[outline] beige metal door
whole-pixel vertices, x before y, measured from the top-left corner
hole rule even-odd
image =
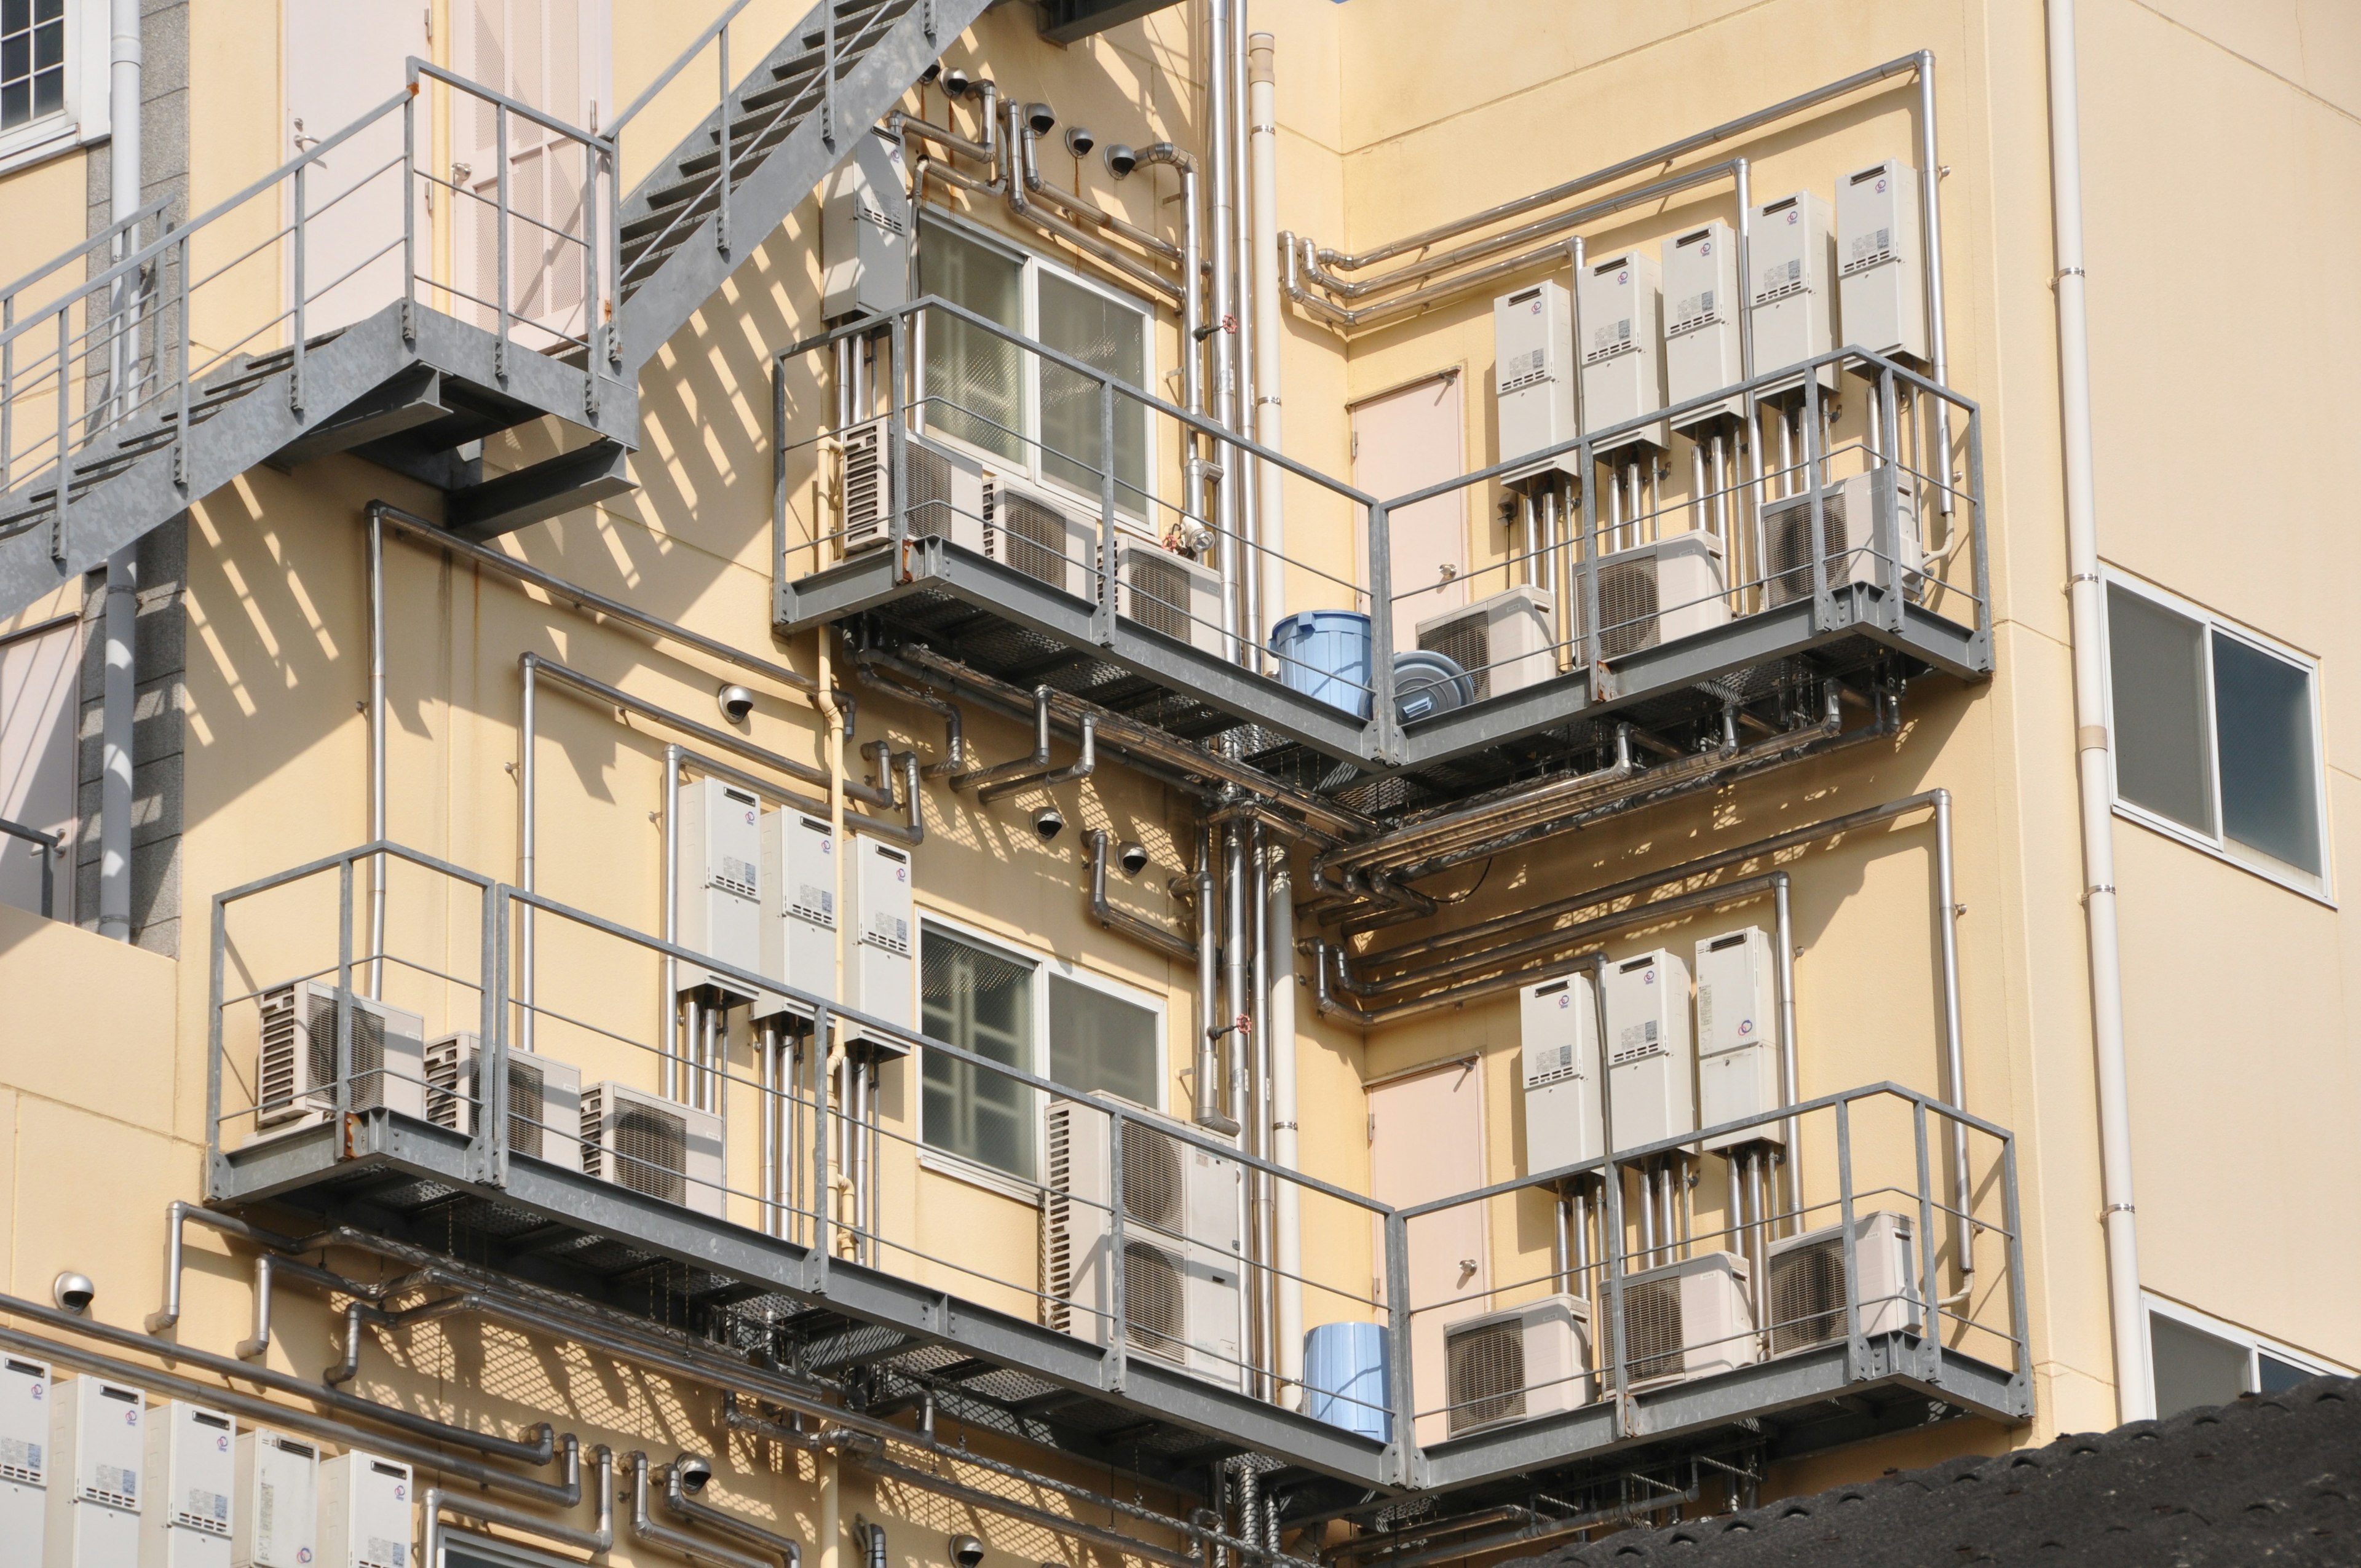
[[[71,839],[75,826],[75,735],[82,643],[80,624],[70,620],[48,630],[0,640],[0,817]],[[39,910],[44,849],[22,839],[0,836],[0,901],[30,911]],[[71,919],[72,853],[50,858],[56,915]]]
[[[1350,410],[1354,485],[1383,501],[1466,473],[1462,376],[1453,370],[1356,405]],[[1464,605],[1467,553],[1466,492],[1452,492],[1390,515],[1394,647],[1415,647],[1415,624]],[[1367,536],[1363,531],[1356,540],[1356,582],[1369,585]]]
[[[1476,1190],[1485,1184],[1480,1060],[1470,1058],[1376,1084],[1368,1090],[1371,1196],[1392,1208],[1403,1208]],[[1446,1324],[1487,1310],[1488,1267],[1483,1205],[1469,1204],[1415,1218],[1407,1226],[1414,1399],[1421,1417],[1416,1436],[1422,1445],[1446,1436],[1443,1334]],[[1384,1296],[1381,1249],[1378,1296]]]
[[[387,115],[308,167],[304,178],[304,331],[312,336],[366,318],[403,295],[403,121],[399,113]],[[424,6],[356,3],[352,0],[287,0],[283,12],[284,157],[292,158],[339,132],[363,114],[403,90],[409,57],[432,57]],[[423,269],[430,241],[424,191],[417,191],[419,258]],[[423,150],[432,129],[422,122],[417,132]],[[291,253],[288,262],[290,291],[293,282]]]

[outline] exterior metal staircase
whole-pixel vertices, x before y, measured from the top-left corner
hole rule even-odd
[[[153,205],[0,290],[0,614],[13,613],[259,464],[283,468],[347,451],[445,491],[446,525],[475,539],[505,532],[627,490],[638,422],[636,371],[848,152],[855,134],[884,114],[989,0],[837,0],[815,8],[726,94],[693,67],[720,60],[719,83],[730,82],[730,27],[748,1],[738,0],[602,135],[562,124],[506,95],[412,60],[407,89],[213,209],[176,227]],[[432,146],[420,110],[496,120],[501,165],[519,135],[582,168],[580,214],[554,225],[497,192],[455,183],[409,149]],[[719,102],[684,142],[643,161],[625,138],[641,110],[692,93]],[[526,467],[488,473],[481,454],[485,437],[555,417],[560,436]],[[563,313],[535,307],[531,250],[544,279],[580,269],[579,299]],[[457,223],[484,225],[486,246],[440,245],[417,217],[441,204]],[[347,189],[329,178],[329,156],[377,170]],[[496,233],[499,264],[489,278],[469,269]],[[618,170],[651,170],[627,195],[617,189]]]

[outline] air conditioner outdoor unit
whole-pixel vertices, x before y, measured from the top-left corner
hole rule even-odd
[[[583,1091],[580,1120],[583,1174],[717,1218],[724,1214],[722,1124],[718,1116],[612,1081],[601,1081]]]
[[[1153,1356],[1227,1388],[1240,1387],[1243,1336],[1243,1181],[1239,1163],[1154,1130],[1153,1124],[1181,1125],[1143,1109],[1125,1128],[1123,1283],[1129,1354]],[[1095,1105],[1058,1098],[1048,1108],[1047,1188],[1041,1234],[1046,1321],[1052,1327],[1104,1344],[1112,1310],[1111,1230],[1112,1168],[1109,1116]]]
[[[1597,1015],[1593,981],[1588,972],[1578,972],[1525,986],[1520,992],[1523,1111],[1529,1174],[1598,1159],[1604,1153],[1599,1105]]]
[[[1628,1316],[1624,1352],[1634,1393],[1755,1364],[1761,1354],[1749,1290],[1747,1261],[1733,1252],[1713,1251],[1679,1262],[1627,1276],[1621,1288]],[[1602,1285],[1601,1291],[1609,1329],[1600,1338],[1603,1384],[1613,1387],[1612,1350],[1613,1295]]]
[[[1770,1351],[1773,1356],[1846,1338],[1846,1276],[1841,1223],[1775,1242],[1768,1248],[1767,1271]],[[1860,1269],[1860,1323],[1864,1336],[1922,1332],[1914,1225],[1907,1215],[1883,1211],[1854,1217],[1855,1255]]]
[[[275,987],[263,995],[256,1127],[291,1132],[323,1123],[335,1113],[337,991],[332,984],[308,980]],[[423,1020],[418,1014],[356,995],[351,1001],[351,1106],[356,1112],[383,1108],[423,1118]]]
[[[581,1170],[581,1148],[577,1136],[581,1114],[581,1080],[578,1068],[511,1047],[508,1058],[509,1150],[576,1171]],[[429,1045],[426,1051],[427,1121],[467,1136],[474,1137],[483,1092],[479,1078],[480,1043],[476,1032],[448,1034]]]
[[[1829,588],[1836,592],[1851,584],[1877,584],[1883,576],[1883,564],[1875,553],[1876,475],[1864,472],[1822,488],[1822,553]],[[1811,499],[1807,490],[1765,505],[1763,510],[1768,600],[1774,607],[1811,598]],[[1905,593],[1915,599],[1922,590],[1924,558],[1912,480],[1897,475],[1895,493],[1899,508],[1895,529],[1895,553]]]
[[[981,551],[987,557],[1071,596],[1096,601],[1096,566],[1102,525],[1095,508],[1084,514],[1080,506],[1027,480],[994,472],[985,476]]]
[[[1550,592],[1522,585],[1415,625],[1418,648],[1447,656],[1466,673],[1477,702],[1543,681],[1557,674],[1553,630],[1554,602]]]
[[[1601,654],[1609,661],[1726,623],[1729,619],[1721,540],[1711,532],[1694,529],[1600,557],[1598,569]]]
[[[236,1464],[234,1420],[226,1413],[175,1400],[148,1412],[147,1426],[147,1502],[142,1513],[143,1563],[150,1568],[217,1568],[230,1560]]]
[[[247,1432],[236,1439],[232,1568],[313,1568],[318,1560],[317,1510],[320,1460],[316,1444],[267,1430]]]
[[[1447,1325],[1444,1330],[1449,1436],[1455,1437],[1504,1424],[1577,1409],[1592,1400],[1592,1379],[1589,1374],[1589,1304],[1580,1298],[1559,1293],[1525,1306]]]
[[[1116,614],[1218,658],[1223,652],[1221,579],[1218,571],[1148,542],[1126,536],[1120,539]]]
[[[906,443],[907,532],[913,536],[943,536],[981,554],[985,507],[983,468],[975,459],[912,432]],[[893,506],[889,414],[847,427],[841,433],[842,453],[841,550],[845,556],[885,543],[890,536]]]
[[[52,1388],[49,1365],[11,1354],[0,1360],[0,1539],[25,1544],[28,1561],[38,1562],[41,1557],[52,1451],[51,1431]]]

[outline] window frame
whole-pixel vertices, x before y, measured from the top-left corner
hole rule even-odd
[[[2115,816],[2170,838],[2224,862],[2334,909],[2334,843],[2331,832],[2324,707],[2319,659],[2224,617],[2203,606],[2109,565],[2102,570],[2102,594],[2121,590],[2198,625],[2203,673],[2200,716],[2203,728],[2204,760],[2214,829],[2211,834],[2124,797],[2116,771],[2119,760],[2113,674],[2113,615],[2103,614],[2102,676],[2106,696],[2110,801]],[[2316,875],[2259,853],[2242,853],[2226,836],[2219,761],[2213,638],[2217,634],[2292,666],[2304,674],[2309,699],[2313,800],[2322,865]]]
[[[2152,1386],[2155,1373],[2154,1346],[2148,1325],[2150,1318],[2159,1317],[2231,1344],[2243,1347],[2246,1356],[2245,1393],[2253,1394],[2260,1392],[2259,1357],[2263,1354],[2316,1375],[2351,1376],[2353,1370],[2312,1353],[2303,1351],[2145,1289],[2141,1292],[2144,1313],[2141,1323],[2143,1345]]]
[[[109,7],[100,0],[65,0],[64,101],[60,110],[0,134],[0,176],[60,154],[92,145],[108,136]]]
[[[1050,1012],[1046,981],[1054,975],[1143,1009],[1153,1015],[1155,1051],[1152,1077],[1157,1097],[1148,1109],[1169,1115],[1170,1049],[1169,998],[1055,955],[1037,952],[1010,941],[1007,938],[950,915],[921,908],[918,919],[921,966],[925,938],[929,929],[983,949],[1011,963],[1027,966],[1037,988],[1032,1005],[1033,1028],[1023,1069],[1038,1078],[1051,1080]],[[1046,1096],[1035,1103],[1035,1174],[1020,1176],[928,1141],[924,1117],[924,1062],[912,1064],[912,1115],[917,1124],[913,1141],[920,1168],[976,1185],[1031,1205],[1038,1203],[1044,1184],[1038,1167],[1048,1131]]]
[[[917,292],[927,226],[939,224],[964,239],[1016,262],[1019,268],[1020,334],[1040,343],[1039,278],[1045,273],[1134,311],[1141,317],[1143,391],[1155,391],[1160,307],[1154,302],[1089,275],[955,213],[929,207],[919,213],[911,259],[912,298],[921,297]],[[928,430],[926,317],[921,313],[913,334],[914,429],[974,457],[991,471],[1002,472],[1097,515],[1101,499],[1046,472],[1042,458],[1041,359],[1036,352],[1023,352],[1018,396],[1025,423],[1017,437],[1026,455],[1023,472],[1015,472],[1009,458],[953,435]],[[1127,517],[1121,506],[1126,486],[1119,479],[1116,525],[1135,533],[1154,537],[1157,516],[1163,507],[1157,420],[1148,405],[1139,403],[1144,462],[1140,515]]]

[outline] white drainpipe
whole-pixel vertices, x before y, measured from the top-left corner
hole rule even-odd
[[[2113,844],[2111,747],[2103,685],[2103,593],[2096,533],[2079,146],[2074,0],[2048,0],[2048,40],[2059,353],[2081,833],[2101,1157],[2103,1212],[2119,1420],[2131,1421],[2154,1415],[2154,1398],[2139,1283]]]
[[[1255,363],[1255,439],[1270,451],[1283,451],[1279,359],[1283,334],[1276,209],[1276,140],[1273,34],[1258,31],[1250,38],[1249,91]],[[1284,474],[1276,465],[1257,464],[1262,572],[1260,635],[1268,637],[1270,627],[1286,615],[1283,503]]]
[[[133,795],[133,724],[136,697],[136,543],[109,556],[103,614],[102,731],[98,927],[101,935],[127,943],[131,938],[131,849]],[[142,61],[139,0],[110,0],[111,218],[118,222],[137,210],[141,200],[141,87]]]

